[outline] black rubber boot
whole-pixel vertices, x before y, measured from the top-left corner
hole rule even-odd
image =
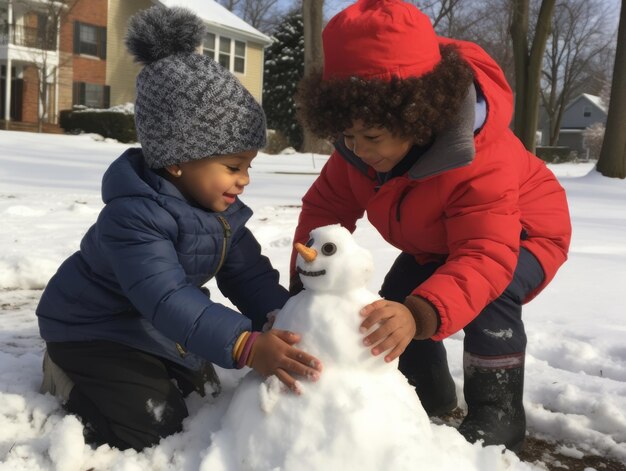
[[[470,354],[466,352],[464,356],[464,393],[468,408],[468,413],[458,430],[469,442],[473,443],[482,440],[484,446],[491,445],[504,445],[515,453],[521,450],[525,436],[526,422],[523,402],[524,353],[494,357],[485,357]]]
[[[448,367],[446,351],[442,342],[436,342],[429,340],[412,341],[399,359],[399,369],[406,377],[409,383],[414,386],[417,394],[428,416],[443,416],[456,408],[457,404],[456,388]]]

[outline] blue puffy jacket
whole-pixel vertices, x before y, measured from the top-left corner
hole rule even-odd
[[[37,309],[41,336],[49,342],[82,341],[97,339],[119,342],[173,360],[195,370],[204,358],[225,368],[233,368],[232,348],[241,331],[261,328],[267,313],[284,305],[290,295],[278,282],[278,273],[261,253],[259,244],[245,225],[253,212],[238,200],[224,212],[214,213],[187,201],[174,186],[145,165],[141,149],[130,149],[113,162],[103,177],[102,196],[106,205],[81,242],[80,250],[67,259],[48,283]],[[210,300],[200,287],[213,277],[217,278],[218,287],[245,315]]]

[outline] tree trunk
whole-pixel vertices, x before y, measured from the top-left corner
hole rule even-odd
[[[533,40],[529,50],[528,36],[529,32],[529,0],[514,0],[514,10],[511,27],[515,68],[515,108],[514,131],[517,136],[529,151],[535,152],[538,119],[540,84],[543,58],[550,30],[552,16],[556,0],[542,0],[541,6]]]
[[[604,176],[622,179],[626,178],[626,89],[624,85],[626,81],[626,0],[622,0],[613,78],[605,135],[596,169]]]
[[[43,133],[43,125],[45,118],[47,106],[48,97],[47,96],[47,61],[45,56],[44,57],[43,64],[41,64],[41,70],[39,70],[38,97],[38,108],[40,105],[41,109],[38,109],[38,133]],[[47,51],[44,51],[44,55],[47,55]]]
[[[323,19],[323,0],[303,0],[302,7],[304,27],[304,72],[305,76],[317,69],[320,70],[323,66],[322,29]],[[315,136],[305,127],[303,130],[303,139],[302,152],[320,152],[322,149],[323,141]]]
[[[551,141],[549,145],[554,146],[558,145],[558,141],[560,134],[561,125],[565,107],[565,103],[561,99],[558,106],[558,110],[554,119],[555,122],[553,131],[554,135],[551,137]]]

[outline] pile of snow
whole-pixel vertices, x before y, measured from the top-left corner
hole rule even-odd
[[[0,420],[0,471],[112,469],[130,471],[143,469],[197,471],[212,444],[212,433],[220,440],[223,418],[236,388],[245,372],[218,370],[224,391],[217,399],[192,395],[186,401],[190,413],[182,432],[141,453],[101,447],[95,450],[84,444],[78,423],[63,412],[57,399],[39,394],[43,346],[34,313],[42,288],[65,258],[78,249],[80,240],[101,209],[100,181],[108,165],[130,146],[117,143],[94,141],[89,135],[69,136],[0,131],[0,246]],[[524,313],[528,342],[524,401],[530,434],[558,442],[568,457],[592,454],[626,462],[626,357],[623,289],[626,284],[626,212],[626,181],[604,178],[593,170],[593,164],[569,164],[550,165],[567,191],[573,223],[573,236],[569,259],[546,290],[526,307]],[[273,156],[261,154],[252,162],[251,181],[242,198],[256,213],[248,225],[285,282],[288,278],[292,236],[297,220],[302,196],[317,176],[328,156],[297,153]],[[397,254],[364,219],[360,221],[353,238],[372,253],[376,269],[367,287],[375,294]],[[445,340],[451,371],[462,400],[462,332]],[[458,441],[458,453],[469,459],[473,456],[485,457]],[[207,285],[216,301],[227,303],[213,281]],[[221,447],[227,468],[232,446]],[[312,426],[323,418],[312,415],[303,426]],[[433,427],[433,441],[443,432]],[[377,443],[365,443],[363,447],[376,447]],[[457,444],[452,438],[446,437],[446,442]]]
[[[111,107],[107,108],[90,108],[84,105],[76,105],[73,107],[73,111],[78,113],[83,112],[111,112],[134,115],[134,103],[130,102],[123,104],[115,105]]]

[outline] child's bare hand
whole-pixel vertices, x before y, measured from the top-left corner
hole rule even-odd
[[[384,358],[386,362],[390,362],[397,358],[405,349],[413,338],[416,332],[416,326],[414,318],[409,309],[403,304],[382,299],[374,302],[364,307],[359,313],[365,318],[361,325],[361,331],[365,332],[377,324],[381,325],[363,339],[366,346],[374,345],[371,351],[373,355],[378,355],[383,352],[391,350]]]
[[[294,347],[301,339],[300,335],[292,332],[275,329],[260,334],[254,342],[251,353],[252,357],[250,366],[264,377],[274,375],[291,390],[296,393],[300,393],[296,377],[302,377],[313,381],[317,380],[322,369],[321,362],[314,357]]]

